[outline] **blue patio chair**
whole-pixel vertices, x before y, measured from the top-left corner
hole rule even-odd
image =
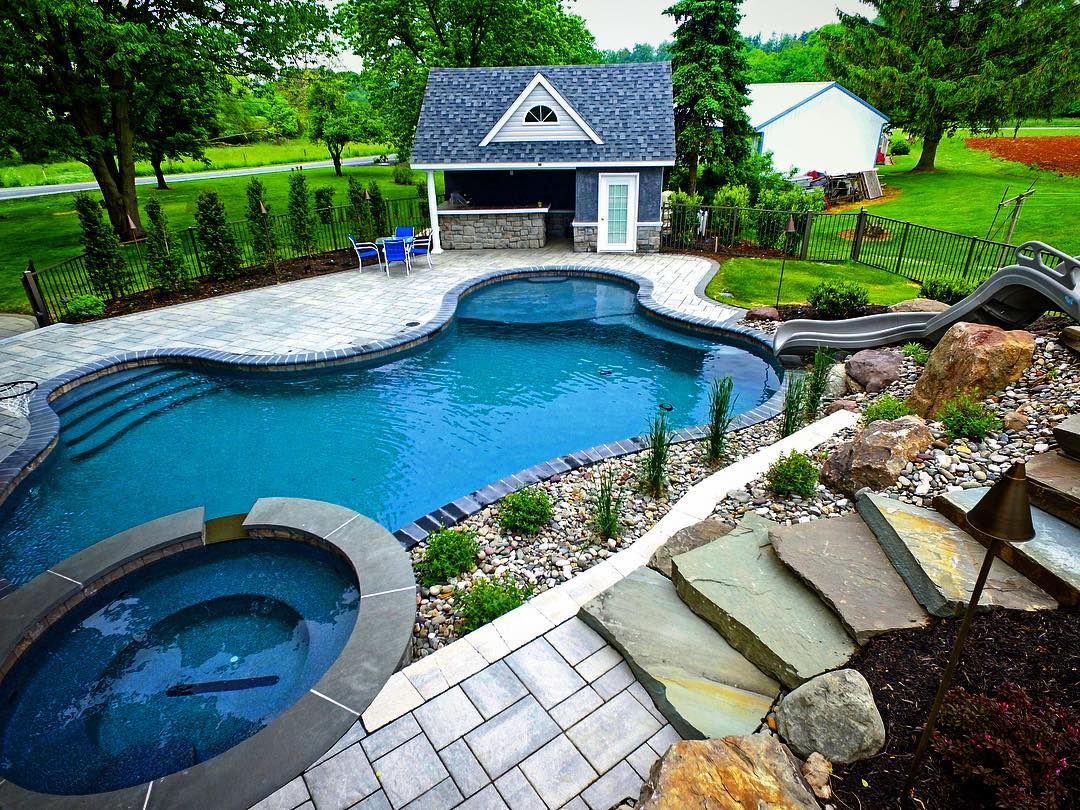
[[[392,263],[399,262],[405,265],[407,275],[410,275],[411,265],[411,261],[406,240],[395,238],[388,238],[383,241],[383,251],[386,264],[386,272],[388,277],[390,273],[390,266]]]
[[[415,230],[413,226],[397,226],[395,229],[395,237],[401,239],[412,239],[414,236]]]
[[[359,264],[358,269],[362,271],[363,259],[374,257],[382,270],[382,258],[378,247],[375,243],[367,242],[359,242],[349,233],[348,239],[357,255]]]
[[[431,256],[431,236],[421,236],[415,238],[412,242],[409,248],[410,256],[425,256],[429,269],[432,269]]]

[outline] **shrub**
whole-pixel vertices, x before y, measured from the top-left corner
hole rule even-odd
[[[157,197],[150,197],[146,205],[147,227],[147,235],[145,244],[146,252],[145,256],[148,274],[154,285],[168,292],[173,292],[189,285],[189,279],[178,256],[174,254],[175,239],[169,228],[167,217]]]
[[[331,186],[321,186],[314,189],[314,202],[317,216],[320,222],[324,224],[331,224],[333,215],[333,206],[334,188]]]
[[[370,199],[365,189],[355,175],[348,176],[347,195],[356,226],[355,238],[362,242],[373,242],[380,234],[376,232],[375,221]]]
[[[591,524],[594,531],[599,537],[606,539],[621,536],[621,526],[619,522],[619,514],[622,504],[622,497],[615,494],[615,472],[611,469],[604,469],[599,473],[597,485],[592,494],[592,511]]]
[[[382,193],[377,183],[372,179],[368,186],[367,193],[370,203],[373,226],[376,236],[385,236],[389,234],[388,220],[386,206]]]
[[[397,185],[412,185],[414,182],[414,176],[412,170],[407,162],[399,162],[394,165],[392,172],[392,180]]]
[[[814,287],[809,296],[809,303],[822,318],[847,318],[869,305],[869,292],[865,287],[857,283],[844,281],[823,281]]]
[[[442,528],[427,537],[424,555],[417,567],[424,585],[430,586],[442,583],[472,568],[479,549],[476,532],[469,529],[454,529]]]
[[[813,420],[816,416],[829,383],[829,375],[834,362],[833,353],[828,349],[820,346],[815,352],[811,368],[805,379],[804,398],[804,406],[805,416],[808,421]]]
[[[767,483],[771,491],[782,496],[796,494],[806,498],[814,497],[819,476],[819,468],[808,455],[794,451],[788,454],[783,455],[770,466],[766,474]]]
[[[765,188],[760,191],[756,205],[757,228],[758,242],[761,246],[781,248],[790,254],[798,250],[801,241],[806,212],[815,212],[825,210],[825,197],[820,189],[805,190],[790,183],[784,183],[780,188]],[[796,232],[790,236],[785,232],[789,217],[794,217]]]
[[[81,230],[80,241],[84,252],[86,268],[90,283],[96,293],[111,300],[122,295],[130,279],[130,272],[122,256],[119,239],[112,227],[104,221],[101,204],[87,193],[74,194],[73,202]]]
[[[101,316],[104,312],[104,301],[99,296],[92,294],[82,294],[71,297],[65,304],[65,319],[72,322],[78,322]]]
[[[789,378],[785,394],[781,426],[781,434],[784,438],[794,433],[802,426],[805,409],[805,380],[803,374],[792,374]]]
[[[551,520],[553,513],[552,501],[546,491],[537,487],[520,490],[506,496],[499,505],[499,521],[502,528],[513,534],[534,534]]]
[[[224,205],[216,191],[208,189],[199,193],[196,201],[195,222],[195,234],[200,253],[200,260],[207,267],[207,275],[213,280],[221,280],[237,276],[240,272],[240,256],[234,236],[228,226]]]
[[[720,187],[715,193],[712,202],[713,207],[726,210],[714,210],[711,214],[713,218],[710,224],[711,230],[718,235],[721,243],[727,246],[735,244],[741,239],[743,230],[746,224],[746,211],[750,205],[750,191],[747,186],[729,184]]]
[[[269,207],[265,203],[265,192],[263,184],[257,177],[252,177],[246,186],[247,206],[246,216],[252,243],[252,249],[255,260],[272,270],[277,277],[280,267],[278,242],[269,213]]]
[[[640,485],[643,490],[654,497],[661,497],[666,487],[666,469],[669,445],[669,437],[665,412],[661,411],[650,421],[648,437],[648,448],[643,459],[640,475]]]
[[[696,243],[702,201],[702,197],[696,194],[692,195],[680,190],[672,191],[670,201],[672,222],[671,227],[671,238],[675,247],[689,247]]]
[[[904,355],[920,365],[925,365],[929,356],[929,352],[922,344],[915,342],[908,342],[901,348]]]
[[[869,424],[875,421],[897,419],[911,414],[911,411],[905,403],[887,393],[881,395],[864,408],[863,419],[864,424]]]
[[[297,253],[306,256],[315,252],[315,224],[312,208],[312,202],[305,175],[302,170],[293,170],[289,176],[289,189],[287,213],[293,246]]]
[[[497,578],[476,580],[458,599],[459,612],[462,618],[462,626],[466,633],[475,630],[523,604],[531,594],[531,588],[519,586],[509,575]]]
[[[957,782],[957,793],[985,805],[1016,810],[1064,810],[1080,792],[1080,717],[1075,710],[1054,704],[1036,707],[1023,688],[1011,683],[1004,683],[994,697],[971,694],[959,686],[950,689],[943,704],[938,727],[932,741],[933,750]]]
[[[988,407],[967,394],[960,394],[945,402],[939,410],[936,417],[943,425],[948,439],[967,438],[980,441],[988,435],[1001,429],[1002,424]]]
[[[710,391],[709,421],[705,455],[708,462],[714,465],[718,463],[726,452],[727,433],[734,418],[733,411],[738,398],[733,392],[733,379],[730,375],[713,381]]]
[[[932,278],[921,282],[921,296],[951,305],[957,303],[972,293],[978,285],[971,282],[956,280],[951,280]]]
[[[899,155],[901,156],[910,154],[911,149],[910,145],[904,137],[896,133],[890,141],[889,148],[889,154],[896,156]]]

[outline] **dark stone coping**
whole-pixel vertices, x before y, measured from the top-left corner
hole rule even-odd
[[[0,654],[4,675],[43,632],[69,610],[111,582],[143,566],[193,547],[245,538],[278,538],[309,543],[341,556],[351,564],[359,585],[361,600],[355,627],[337,659],[313,688],[264,729],[208,761],[140,785],[114,791],[82,796],[46,794],[25,790],[9,780],[0,781],[0,807],[60,810],[91,808],[151,810],[213,806],[225,810],[245,810],[301,774],[349,730],[408,655],[416,609],[416,587],[408,555],[388,531],[365,516],[336,505],[306,499],[266,498],[257,501],[248,515],[224,518],[205,524],[202,506],[150,521],[88,547],[7,596],[0,618]]]
[[[320,352],[261,355],[245,355],[209,349],[175,348],[141,350],[109,356],[77,368],[41,383],[30,401],[30,431],[21,445],[0,462],[0,505],[26,477],[44,461],[58,442],[59,419],[50,402],[80,385],[118,371],[151,364],[187,364],[247,371],[292,371],[374,360],[417,347],[441,333],[454,319],[460,298],[492,284],[539,275],[553,275],[621,282],[637,288],[636,299],[644,312],[665,324],[745,344],[748,349],[774,358],[771,337],[753,328],[724,319],[689,316],[655,301],[652,280],[622,270],[566,265],[541,265],[490,271],[459,283],[446,292],[434,318],[419,327],[407,328],[389,339]],[[530,467],[456,500],[396,531],[397,538],[410,547],[440,525],[452,525],[510,492],[585,464],[635,452],[643,448],[641,436],[584,450]],[[786,379],[771,399],[740,416],[733,427],[746,427],[781,413]],[[703,427],[677,430],[674,441],[690,441],[703,437]],[[456,520],[451,517],[461,511]]]

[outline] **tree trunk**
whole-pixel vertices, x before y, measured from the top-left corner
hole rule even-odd
[[[157,181],[157,190],[168,190],[168,186],[161,167],[162,161],[162,157],[158,156],[151,157],[151,162]]]
[[[930,171],[935,169],[935,163],[937,150],[943,134],[942,128],[936,125],[927,129],[923,136],[923,145],[919,160],[912,171]]]
[[[342,174],[341,158],[342,150],[330,150],[331,155],[336,175],[341,178]]]
[[[116,167],[118,175],[117,185],[124,205],[124,219],[118,232],[122,239],[138,239],[145,235],[141,222],[136,193],[135,180],[134,131],[130,117],[130,88],[121,71],[116,71],[110,78],[110,87],[113,91],[112,110],[112,120],[116,145]],[[118,224],[114,221],[114,228]]]
[[[699,165],[699,153],[697,149],[692,149],[687,156],[688,168],[688,192],[691,196],[695,195],[697,186]]]

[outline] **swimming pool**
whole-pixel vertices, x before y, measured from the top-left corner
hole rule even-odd
[[[145,367],[110,375],[79,388],[53,403],[62,418],[60,443],[47,462],[8,499],[0,532],[0,574],[21,583],[63,558],[130,525],[202,503],[210,516],[241,512],[260,496],[284,495],[334,501],[368,515],[393,530],[500,477],[556,456],[641,433],[659,405],[670,406],[670,425],[680,428],[705,422],[710,380],[730,373],[742,412],[771,397],[779,385],[778,368],[766,350],[667,328],[642,313],[628,285],[582,278],[508,281],[490,285],[462,299],[456,320],[422,348],[371,364],[357,364],[330,370],[245,374],[177,365]]]
[[[360,597],[355,575],[346,560],[308,544],[284,540],[240,540],[188,550],[149,565],[107,586],[60,619],[32,647],[0,685],[0,767],[5,777],[30,790],[58,794],[93,793],[135,785],[202,763],[259,731],[304,695],[336,660],[357,621]]]

